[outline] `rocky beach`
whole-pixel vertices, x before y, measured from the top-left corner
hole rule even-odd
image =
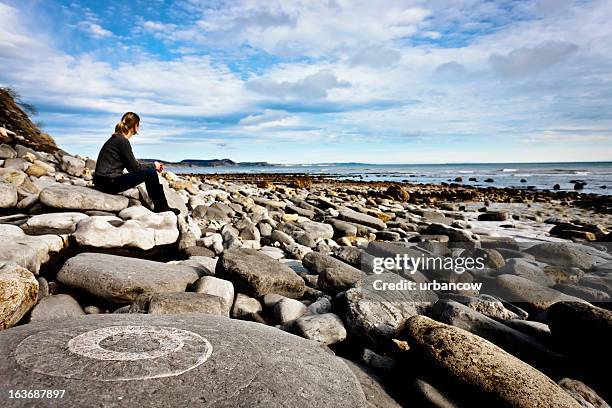
[[[181,213],[154,213],[144,185],[114,196],[92,188],[93,159],[67,153],[36,127],[8,94],[2,93],[0,140],[0,385],[4,406],[105,406],[167,406],[526,407],[607,407],[612,398],[609,376],[605,374],[611,363],[612,225],[610,196],[583,193],[470,187],[455,182],[433,185],[381,182],[358,182],[291,174],[160,174],[169,204]],[[19,390],[66,390],[62,399],[33,400],[19,397]],[[460,272],[439,266],[445,261],[480,259],[483,265]],[[424,260],[418,271],[382,261],[401,257]],[[403,282],[431,283],[426,289],[408,290]],[[479,290],[463,285],[435,285],[480,283]]]

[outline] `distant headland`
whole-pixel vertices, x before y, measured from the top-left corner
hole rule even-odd
[[[173,162],[156,159],[141,159],[141,161],[150,162],[158,161],[163,163],[168,166],[177,167],[234,167],[232,166],[241,167],[261,167],[272,166],[274,165],[266,162],[236,162],[227,158],[222,159],[185,159],[178,162]]]

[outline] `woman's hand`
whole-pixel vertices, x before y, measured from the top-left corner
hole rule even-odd
[[[163,171],[164,165],[163,163],[155,161],[154,163],[155,167],[155,170],[160,173]]]

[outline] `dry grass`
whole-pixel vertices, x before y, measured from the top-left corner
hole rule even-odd
[[[18,94],[13,90],[9,88],[0,88],[0,126],[14,132],[16,136],[0,137],[2,143],[6,143],[11,145],[20,144],[31,148],[37,151],[42,151],[50,153],[54,153],[59,149],[51,136],[41,131],[30,119],[28,113],[33,115],[36,114],[36,110],[33,106],[22,101]]]

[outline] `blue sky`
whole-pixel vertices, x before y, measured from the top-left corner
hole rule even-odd
[[[124,111],[136,111],[143,118],[141,133],[133,139],[137,156],[168,160],[220,158],[281,163],[345,162],[410,163],[557,161],[612,160],[612,5],[612,0],[575,1],[563,0],[486,1],[482,0],[381,0],[377,2],[356,0],[238,0],[226,1],[176,0],[116,1],[0,0],[0,85],[13,87],[40,111],[36,118],[66,151],[94,157]]]

